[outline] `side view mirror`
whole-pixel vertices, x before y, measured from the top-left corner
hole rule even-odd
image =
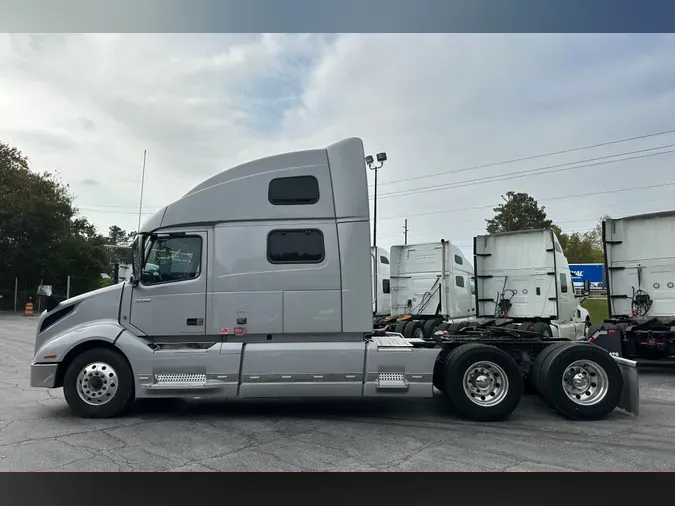
[[[39,285],[37,292],[37,296],[42,297],[46,299],[46,308],[48,312],[53,310],[59,305],[59,301],[53,296],[52,289],[51,285]]]
[[[40,285],[38,288],[37,295],[40,296],[44,297],[48,297],[52,296],[52,289],[51,285]]]

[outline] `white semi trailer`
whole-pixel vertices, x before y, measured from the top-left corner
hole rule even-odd
[[[288,153],[253,161],[216,174],[146,221],[135,241],[132,280],[59,302],[50,297],[48,286],[39,289],[49,308],[39,316],[30,380],[33,387],[61,388],[72,411],[82,417],[111,417],[121,414],[135,398],[180,397],[186,398],[377,397],[432,397],[440,389],[459,414],[474,420],[502,420],[516,408],[522,396],[524,376],[532,376],[541,396],[564,416],[577,419],[600,419],[618,406],[637,414],[637,378],[633,362],[615,358],[596,345],[487,327],[458,335],[448,332],[426,340],[406,339],[395,333],[373,332],[369,210],[365,160],[362,140],[353,138],[319,149]]]
[[[607,220],[603,221],[603,237],[608,309],[609,318],[600,325],[591,327],[588,333],[589,341],[604,347],[613,354],[635,360],[640,365],[675,365],[675,210]]]

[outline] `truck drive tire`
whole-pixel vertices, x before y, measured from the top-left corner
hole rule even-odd
[[[442,319],[432,319],[434,320],[429,320],[425,322],[423,330],[425,339],[426,338],[431,338],[434,332],[434,329],[439,326],[442,322]]]
[[[403,334],[403,331],[408,321],[404,321],[396,323],[395,330],[394,330],[396,333]]]
[[[544,360],[538,375],[539,391],[549,404],[565,417],[578,420],[599,420],[614,410],[620,399],[623,387],[623,378],[619,366],[606,351],[592,344],[577,342],[556,348]]]
[[[552,337],[551,328],[549,324],[545,322],[536,322],[532,324],[529,330],[538,334],[544,337],[548,337],[548,338]]]
[[[482,344],[466,344],[458,347],[449,354],[445,361],[443,384],[445,392],[450,402],[461,416],[476,421],[500,421],[506,419],[517,407],[523,395],[523,381],[521,373],[516,363],[507,353],[496,347]]]
[[[86,351],[75,357],[66,370],[63,383],[64,396],[72,412],[79,417],[88,418],[108,418],[117,416],[127,409],[133,401],[134,395],[134,380],[132,371],[125,359],[116,351],[106,348],[95,348]]]
[[[549,356],[555,351],[562,347],[569,346],[574,343],[566,342],[557,342],[546,347],[538,354],[532,366],[528,375],[528,381],[537,391],[542,401],[553,409],[556,409],[546,395],[544,386],[546,381],[545,373],[543,372],[543,365]]]
[[[407,323],[404,329],[403,334],[405,338],[422,337],[422,334],[424,326],[424,321],[416,320],[411,320],[407,322]]]

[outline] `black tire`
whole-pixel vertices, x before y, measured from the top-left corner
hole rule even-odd
[[[400,321],[402,322],[398,322],[395,327],[395,332],[401,334],[403,334],[404,329],[408,321]]]
[[[532,329],[535,323],[536,322],[525,322],[520,326],[520,330],[522,331],[533,332],[533,330]]]
[[[432,319],[434,320],[429,320],[425,322],[423,327],[424,337],[427,338],[431,338],[434,332],[434,329],[443,321],[440,319]]]
[[[520,371],[514,360],[505,352],[496,347],[482,344],[466,344],[460,346],[451,352],[446,359],[445,363],[443,380],[446,394],[450,402],[461,416],[476,421],[500,421],[505,419],[516,409],[523,395],[523,379]],[[475,399],[479,394],[466,394],[464,386],[464,376],[471,368],[479,362],[490,362],[498,366],[505,374],[508,385],[501,400],[496,404],[490,406],[480,405],[472,400],[472,395]],[[501,375],[498,371],[495,380],[499,382]],[[504,383],[496,383],[496,386]]]
[[[553,409],[556,409],[546,395],[545,390],[542,386],[545,386],[545,378],[542,374],[543,365],[550,355],[559,348],[564,346],[568,346],[573,343],[567,342],[558,342],[548,346],[541,351],[537,356],[534,363],[529,371],[528,378],[529,383],[535,388],[543,402]]]
[[[110,418],[120,415],[130,406],[134,399],[134,379],[132,371],[128,363],[120,353],[108,348],[95,348],[86,351],[75,357],[66,370],[63,383],[64,396],[72,412],[77,416],[84,418]],[[113,369],[117,376],[117,382],[109,384],[108,387],[103,386],[100,391],[101,399],[105,399],[104,395],[111,394],[104,391],[108,388],[116,388],[110,399],[99,405],[89,404],[83,400],[78,392],[78,376],[83,369],[93,363],[101,363],[106,364]],[[101,368],[101,381],[107,383],[105,373]],[[98,398],[92,395],[95,401]]]
[[[605,417],[615,409],[620,400],[623,388],[623,378],[619,366],[606,351],[592,344],[576,342],[569,346],[559,348],[550,354],[542,370],[546,380],[545,388],[547,397],[558,412],[568,418],[578,420],[599,420]],[[594,367],[578,368],[579,374],[588,379],[590,388],[585,392],[571,397],[576,397],[579,401],[572,400],[567,394],[563,386],[563,374],[569,366],[577,362],[582,365],[592,364]],[[606,392],[595,403],[585,405],[578,403],[593,396],[592,388],[600,388],[601,382],[606,382]],[[594,368],[599,373],[593,372]]]
[[[552,333],[551,328],[549,324],[545,322],[534,322],[530,328],[531,331],[536,333],[545,338],[549,338],[552,337]]]
[[[403,335],[405,338],[409,338],[413,337],[413,330],[417,323],[418,322],[414,320],[411,320],[407,321],[405,326],[403,330]]]

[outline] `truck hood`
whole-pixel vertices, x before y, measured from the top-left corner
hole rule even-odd
[[[73,326],[95,320],[118,320],[120,302],[125,283],[120,283],[111,286],[91,291],[63,301],[51,311],[43,311],[40,315],[38,322],[38,334],[55,334]],[[43,323],[48,317],[52,320],[47,328],[43,330]]]

